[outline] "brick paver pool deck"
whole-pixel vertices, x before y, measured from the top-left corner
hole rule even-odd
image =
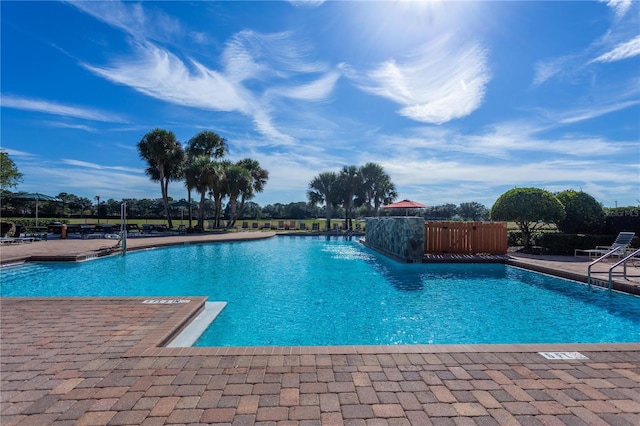
[[[163,304],[142,303],[146,298],[0,298],[0,425],[113,425],[216,424],[241,425],[508,425],[640,425],[640,344],[485,345],[431,345],[315,347],[170,348],[162,346],[202,308],[206,298],[183,295],[189,303]],[[45,250],[50,254],[79,254],[98,249],[105,241],[65,241],[34,242],[31,249]],[[522,257],[518,260],[542,268],[586,273],[586,264],[575,259]],[[587,360],[549,360],[538,354],[542,351],[579,351]],[[15,247],[1,248],[3,260],[16,255]]]

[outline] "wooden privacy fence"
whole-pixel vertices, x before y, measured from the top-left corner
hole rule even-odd
[[[507,250],[507,222],[425,222],[425,254],[439,254],[443,253],[456,254],[478,254],[482,253],[493,254],[506,254]]]

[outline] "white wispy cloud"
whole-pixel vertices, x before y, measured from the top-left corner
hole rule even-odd
[[[567,68],[572,68],[568,64],[576,63],[577,56],[573,55],[568,55],[566,56],[558,57],[539,61],[534,64],[534,72],[533,85],[537,86],[542,84],[558,74],[563,74]]]
[[[541,125],[537,126],[527,122],[507,122],[496,124],[470,134],[450,130],[436,131],[429,128],[419,129],[409,136],[397,135],[379,135],[371,148],[381,154],[392,151],[409,158],[416,157],[416,152],[427,152],[429,156],[441,158],[451,158],[460,157],[462,153],[467,156],[478,156],[486,161],[505,160],[521,157],[523,152],[536,156],[543,155],[559,155],[570,158],[600,158],[613,156],[635,145],[633,141],[624,142],[610,141],[596,135],[574,134],[562,134],[556,137],[540,136],[550,129],[550,125]]]
[[[54,115],[65,116],[89,120],[105,122],[124,123],[128,122],[124,118],[118,115],[90,108],[78,106],[73,106],[45,100],[21,97],[3,94],[1,97],[1,107],[33,111]]]
[[[591,62],[614,62],[626,59],[640,55],[640,35],[626,42],[618,44],[616,47],[592,60]]]
[[[278,88],[268,91],[272,95],[276,95],[299,100],[310,101],[325,101],[333,91],[337,81],[340,77],[340,73],[336,72],[329,72],[320,78],[309,83],[296,86]]]
[[[138,168],[134,168],[118,166],[108,166],[96,163],[77,160],[71,159],[61,159],[61,163],[68,165],[97,170],[107,170],[128,172],[135,173],[139,173],[142,171]]]
[[[399,113],[411,119],[422,122],[440,124],[469,115],[481,105],[485,94],[486,86],[490,79],[487,52],[480,44],[473,42],[459,42],[452,37],[444,36],[425,44],[411,56],[399,60],[391,59],[380,64],[370,70],[358,71],[347,65],[343,66],[345,73],[361,90],[390,100],[402,106]]]
[[[604,0],[609,7],[613,10],[617,18],[617,19],[621,19],[626,14],[628,10],[631,6],[632,2],[631,0]]]
[[[179,105],[223,111],[236,111],[246,113],[250,111],[251,95],[240,86],[233,84],[230,80],[220,73],[209,69],[200,63],[193,61],[190,68],[180,59],[168,51],[148,42],[134,43],[135,53],[133,57],[117,59],[111,67],[101,67],[82,64],[89,70],[113,82],[131,87],[136,90],[149,96]]]
[[[185,33],[179,21],[158,9],[148,9],[143,7],[143,3],[135,3],[115,1],[69,1],[67,2],[83,12],[138,39],[149,39],[166,42]],[[193,40],[199,40],[197,33]]]
[[[94,73],[115,83],[128,86],[146,95],[177,105],[217,111],[236,112],[251,117],[258,131],[275,142],[289,144],[292,138],[278,130],[269,111],[271,107],[269,103],[274,98],[285,97],[305,102],[325,100],[330,96],[340,75],[323,64],[308,59],[308,48],[302,43],[294,42],[292,33],[261,35],[249,30],[236,35],[226,44],[221,56],[221,71],[214,70],[194,60],[186,63],[168,50],[147,41],[132,42],[133,56],[115,59],[110,66],[98,66],[87,64],[82,65]],[[312,83],[295,83],[295,77],[318,76]]]
[[[610,63],[634,57],[640,55],[640,35],[638,35],[638,16],[634,14],[626,14],[633,3],[628,0],[612,0],[603,2],[615,12],[615,18],[606,31],[599,37],[590,42],[578,51],[559,56],[537,61],[534,67],[533,85],[538,86],[554,78],[570,79],[574,82],[581,79],[594,78],[593,63]]]
[[[30,158],[35,158],[39,157],[35,154],[28,152],[11,148],[4,146],[3,145],[0,149],[5,152],[9,155],[13,157],[22,157],[27,159]]]
[[[41,124],[59,128],[65,128],[81,130],[89,132],[94,133],[98,131],[97,129],[93,127],[80,124],[67,123],[54,121],[42,121]]]
[[[564,124],[569,124],[587,120],[601,116],[613,112],[622,110],[640,104],[640,100],[632,100],[628,101],[625,101],[594,107],[587,109],[576,110],[565,113],[558,117],[558,122]]]
[[[311,47],[288,32],[264,34],[249,30],[240,31],[228,40],[219,56],[220,69],[213,69],[194,59],[184,60],[157,43],[173,44],[172,37],[181,37],[188,33],[203,43],[207,41],[202,32],[185,30],[178,21],[160,11],[145,7],[144,3],[134,4],[122,2],[71,2],[75,7],[103,22],[131,35],[132,55],[116,58],[107,66],[83,63],[84,67],[97,75],[118,84],[126,85],[141,93],[172,104],[208,110],[240,113],[251,118],[257,131],[274,143],[286,145],[292,143],[292,137],[279,130],[270,112],[273,108],[270,103],[279,96],[303,102],[322,101],[328,99],[340,74],[327,66],[312,59]],[[295,83],[297,77],[301,77],[307,83]]]
[[[296,34],[290,31],[265,34],[250,30],[244,30],[235,34],[225,43],[225,47],[221,57],[226,73],[229,77],[236,76],[241,81],[253,77],[261,79],[268,77],[288,78],[292,73],[319,73],[327,70],[327,65],[312,59],[312,49],[310,45],[301,40],[296,40]]]
[[[326,1],[324,0],[286,0],[286,1],[295,6],[300,7],[308,7],[313,8],[321,6]]]
[[[21,191],[30,191],[51,192],[54,196],[58,192],[65,192],[73,194],[98,194],[105,199],[112,198],[119,200],[125,198],[154,198],[147,195],[159,192],[156,182],[151,182],[142,167],[138,169],[133,168],[102,166],[81,161],[68,160],[57,160],[49,158],[28,158],[20,162],[19,169],[25,176],[24,182],[20,186]],[[172,188],[176,193],[181,190],[177,185]],[[50,188],[58,188],[57,191]]]

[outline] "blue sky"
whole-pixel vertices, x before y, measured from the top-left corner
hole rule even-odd
[[[271,173],[265,191],[254,199],[261,205],[305,201],[309,181],[319,173],[374,161],[382,165],[398,188],[399,199],[409,198],[431,205],[477,201],[490,207],[501,194],[514,187],[534,186],[555,192],[567,189],[584,190],[607,207],[637,205],[640,198],[640,2],[622,1],[594,2],[340,2],[336,1],[256,2],[1,2],[1,143],[25,177],[17,190],[42,192],[51,195],[66,192],[90,198],[160,198],[160,187],[146,176],[135,146],[145,133],[156,127],[172,130],[184,144],[200,130],[213,130],[228,140],[230,161],[252,157]],[[168,194],[176,199],[187,197],[182,183],[172,183]]]

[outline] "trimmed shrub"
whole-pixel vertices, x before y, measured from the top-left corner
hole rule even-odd
[[[601,204],[593,197],[585,192],[572,190],[566,190],[556,194],[556,196],[564,206],[566,215],[564,219],[558,222],[558,227],[563,233],[572,234],[595,234],[602,233],[604,229],[605,214]]]
[[[545,254],[558,255],[574,255],[575,249],[592,249],[598,246],[608,246],[612,244],[617,236],[613,235],[596,235],[574,234],[550,233],[546,233],[541,235],[539,243],[545,250]]]
[[[545,190],[537,188],[514,188],[501,195],[491,208],[490,215],[492,220],[514,221],[522,232],[525,250],[536,243],[532,241],[533,232],[537,230],[542,223],[557,223],[565,217],[564,205],[551,193]]]

